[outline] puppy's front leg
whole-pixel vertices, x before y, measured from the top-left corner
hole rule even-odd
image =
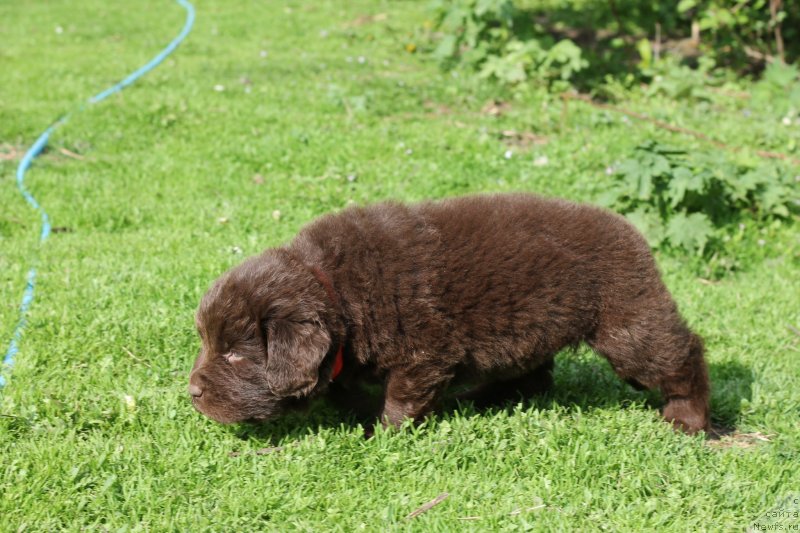
[[[418,421],[433,410],[442,393],[453,376],[453,372],[447,369],[433,367],[427,365],[397,367],[389,372],[386,380],[384,406],[381,415],[381,422],[384,427],[391,426],[399,427],[406,418]]]

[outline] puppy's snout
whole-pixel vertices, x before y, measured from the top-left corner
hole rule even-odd
[[[201,397],[203,393],[203,389],[199,386],[193,383],[190,383],[188,387],[188,391],[191,396],[196,398]]]
[[[189,377],[188,393],[191,395],[193,400],[202,396],[204,391],[203,381],[198,370],[198,362],[201,358],[199,356]]]

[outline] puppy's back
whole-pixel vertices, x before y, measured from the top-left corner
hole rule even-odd
[[[607,253],[620,248],[625,249],[627,253],[638,253],[650,257],[649,247],[639,232],[621,216],[601,208],[560,199],[551,199],[524,193],[499,194],[466,196],[418,204],[416,210],[445,234],[457,235],[471,233],[476,236],[492,236],[487,240],[492,246],[507,240],[515,240],[540,236],[580,252],[589,254],[601,250]]]

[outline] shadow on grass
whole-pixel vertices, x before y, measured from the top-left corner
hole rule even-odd
[[[511,412],[519,401],[523,400],[525,406],[540,409],[551,409],[557,406],[579,409],[584,412],[590,409],[602,409],[625,408],[641,404],[658,411],[664,405],[659,391],[639,391],[619,379],[606,361],[589,353],[576,356],[566,354],[558,357],[554,374],[555,382],[553,389],[547,393],[529,398],[520,397],[480,409],[472,405],[459,405],[454,401],[445,412],[466,408],[479,412],[491,413],[501,409]],[[751,400],[754,376],[750,368],[737,361],[709,362],[709,370],[712,390],[711,403],[712,438],[717,438],[734,432],[741,413],[742,400]]]
[[[577,408],[584,412],[591,409],[625,408],[643,404],[655,410],[660,409],[663,402],[658,391],[638,391],[619,379],[606,361],[589,353],[576,354],[563,354],[557,358],[554,376],[554,388],[547,393],[529,398],[519,397],[480,408],[469,402],[463,403],[457,399],[458,389],[449,392],[442,403],[442,407],[434,416],[445,417],[459,411],[464,414],[481,413],[489,416],[501,410],[513,411],[516,404],[522,399],[526,408],[551,409],[559,405],[568,409]],[[323,429],[370,427],[376,420],[381,398],[377,392],[358,398],[358,405],[324,399],[313,402],[306,410],[289,413],[276,421],[260,425],[245,424],[231,427],[232,431],[242,440],[256,439],[274,445],[280,442],[293,441]],[[711,411],[713,431],[709,438],[717,438],[736,431],[735,425],[740,416],[742,400],[751,400],[753,375],[750,368],[735,360],[708,364],[712,386]]]

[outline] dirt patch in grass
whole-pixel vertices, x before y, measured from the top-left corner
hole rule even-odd
[[[732,448],[749,449],[770,442],[775,435],[767,435],[760,432],[742,433],[732,429],[719,426],[713,426],[706,445],[716,449],[728,449]]]

